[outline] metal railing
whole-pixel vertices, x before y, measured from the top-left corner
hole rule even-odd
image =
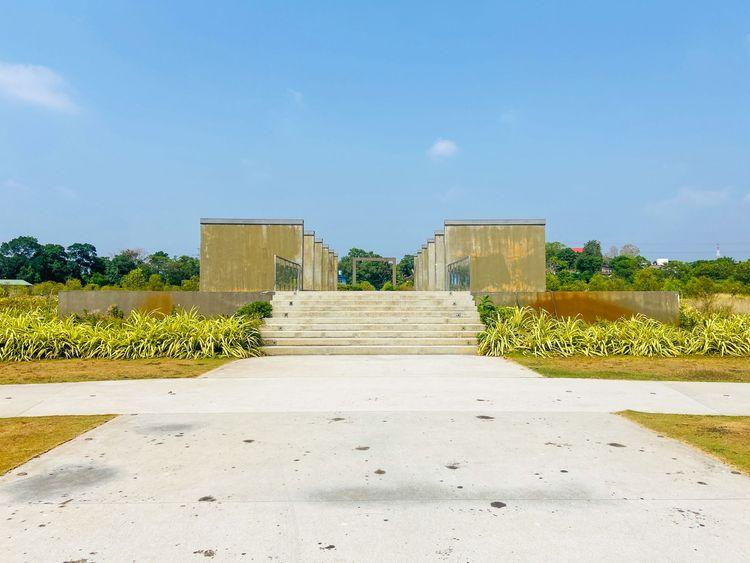
[[[302,266],[297,263],[275,255],[275,290],[288,291],[296,291],[300,289],[302,285]]]
[[[451,263],[446,266],[447,284],[448,291],[468,291],[470,287],[471,276],[470,271],[470,257],[467,256]]]

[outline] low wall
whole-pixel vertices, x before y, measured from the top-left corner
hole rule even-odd
[[[537,309],[543,309],[556,316],[579,316],[588,323],[598,320],[614,320],[639,314],[667,323],[677,324],[679,319],[679,296],[676,292],[656,291],[581,291],[575,292],[558,291],[554,292],[478,292],[472,293],[477,301],[487,294],[497,306],[527,306]]]
[[[58,295],[58,314],[63,317],[72,314],[104,314],[113,306],[119,307],[126,315],[135,310],[169,313],[175,308],[189,309],[196,308],[201,314],[209,316],[233,314],[240,306],[253,301],[271,301],[274,291],[254,292],[211,292],[189,291],[61,291]]]

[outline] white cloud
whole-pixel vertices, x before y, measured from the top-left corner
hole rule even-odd
[[[78,193],[73,189],[66,186],[58,186],[54,189],[60,196],[66,199],[77,199]]]
[[[690,187],[681,187],[675,195],[669,198],[649,204],[646,210],[654,212],[661,212],[673,209],[703,209],[720,207],[727,204],[736,199],[733,194],[733,190],[729,187],[717,190],[710,190],[698,189]]]
[[[49,68],[43,66],[19,64],[0,62],[0,94],[12,100],[43,107],[47,109],[71,113],[77,111],[77,107],[66,92],[67,86],[63,78]]]
[[[0,187],[2,190],[13,194],[26,193],[30,191],[30,187],[25,184],[14,179],[10,178],[0,183]]]
[[[448,139],[438,138],[428,150],[427,153],[430,157],[434,159],[450,157],[454,155],[458,152],[458,145],[453,141]]]
[[[294,105],[300,107],[304,107],[304,95],[300,92],[291,88],[287,88],[287,93],[291,100]]]

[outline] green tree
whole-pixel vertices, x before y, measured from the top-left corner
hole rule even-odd
[[[146,288],[148,282],[143,272],[140,268],[136,268],[125,274],[121,279],[121,285],[123,289],[132,290],[142,290]]]
[[[99,269],[101,263],[97,255],[97,251],[93,244],[86,243],[74,243],[67,247],[67,255],[69,262],[69,272],[71,276],[83,280],[87,280],[91,275]]]
[[[576,268],[587,282],[595,273],[600,273],[603,263],[603,258],[599,241],[591,240],[584,245],[583,251],[578,257],[576,261]]]
[[[637,271],[634,275],[633,286],[633,290],[644,291],[658,291],[662,289],[663,283],[657,271],[653,268],[648,268]]]
[[[381,262],[359,262],[357,266],[357,282],[367,281],[376,288],[381,288],[385,282],[390,280],[392,276],[392,265]],[[342,257],[339,261],[339,269],[347,283],[351,285],[352,279],[352,258],[357,257],[382,257],[374,252],[356,248],[352,248],[346,256]]]
[[[640,256],[620,255],[610,260],[609,265],[614,275],[623,279],[631,283],[636,272],[648,266],[648,262]]]
[[[414,263],[414,255],[405,255],[400,261],[398,265],[398,272],[401,276],[403,280],[413,279]]]

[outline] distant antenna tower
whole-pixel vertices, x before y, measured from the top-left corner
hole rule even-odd
[[[719,244],[717,244],[716,247],[716,257],[717,259],[721,257],[721,253]]]

